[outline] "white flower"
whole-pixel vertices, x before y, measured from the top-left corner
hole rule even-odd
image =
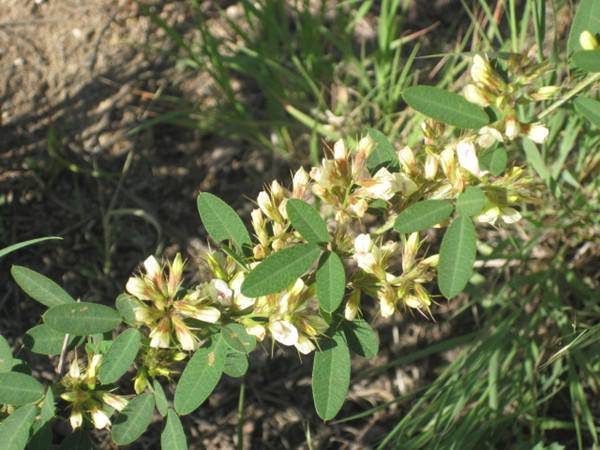
[[[529,126],[528,137],[533,141],[540,144],[543,144],[547,138],[549,134],[549,130],[545,126],[540,123],[534,123]]]
[[[463,95],[468,101],[479,105],[486,108],[490,104],[488,100],[485,96],[482,90],[477,86],[473,84],[467,84],[463,90]]]
[[[355,237],[354,244],[354,248],[356,253],[369,253],[372,247],[372,242],[371,238],[369,234],[363,233]]]
[[[382,317],[389,317],[393,315],[395,311],[395,305],[392,299],[388,298],[388,296],[383,296],[381,297],[380,298],[380,310]]]
[[[471,77],[475,82],[485,84],[488,80],[490,76],[491,69],[488,61],[479,55],[475,55],[473,59],[473,63],[470,71]]]
[[[372,179],[363,181],[363,189],[367,196],[378,199],[389,200],[394,196],[396,192],[394,189],[394,176],[385,168],[381,168],[375,174]]]
[[[471,173],[476,176],[480,176],[480,170],[475,148],[474,144],[470,142],[462,141],[458,143],[458,144],[456,149],[459,163],[462,167]]]
[[[516,209],[508,207],[506,207],[501,209],[501,218],[504,222],[508,224],[512,224],[515,223],[521,219],[521,214]]]
[[[347,155],[347,154],[344,141],[341,139],[334,143],[334,158],[337,160],[342,160],[346,159]]]
[[[69,376],[73,378],[79,378],[81,374],[80,368],[77,360],[76,358],[71,361],[69,369]]]
[[[274,339],[282,344],[287,346],[291,346],[295,345],[298,341],[299,335],[297,328],[287,320],[279,320],[274,322],[269,325],[269,329]]]
[[[520,124],[515,119],[511,118],[510,118],[506,120],[505,127],[505,134],[509,140],[512,140],[519,136],[520,130]]]
[[[403,167],[406,172],[411,173],[416,171],[417,166],[416,161],[413,150],[410,147],[406,146],[399,151],[398,152],[398,158]]]
[[[93,422],[96,429],[103,429],[109,425],[111,423],[109,418],[108,415],[101,410],[99,409],[94,409],[91,413]]]
[[[126,290],[128,293],[141,300],[149,300],[146,287],[144,280],[138,277],[130,277],[126,284]]]
[[[220,279],[213,279],[210,283],[212,287],[216,293],[216,297],[219,302],[226,306],[230,306],[232,301],[233,292],[225,281]]]
[[[296,349],[301,353],[306,355],[310,353],[315,350],[315,346],[313,342],[305,336],[299,336],[297,343],[295,345]]]
[[[258,341],[260,341],[264,340],[266,333],[265,327],[261,325],[257,324],[246,328],[247,333],[256,337]]]
[[[258,195],[257,198],[257,202],[259,207],[264,214],[271,219],[273,219],[272,214],[272,210],[273,208],[270,197],[265,191],[261,191]]]
[[[477,142],[478,145],[483,148],[489,148],[497,142],[503,142],[503,137],[501,133],[496,128],[484,126],[479,131],[479,136]]]
[[[292,194],[294,198],[301,198],[303,197],[309,182],[309,177],[308,173],[303,169],[305,168],[300,167],[293,176],[292,184],[293,188],[293,192]]]
[[[357,148],[357,152],[361,152],[364,153],[365,157],[368,157],[371,152],[375,146],[375,143],[373,139],[368,135],[366,136],[361,138],[358,143]]]
[[[160,265],[154,256],[150,255],[143,263],[146,274],[149,278],[153,279],[161,273],[161,269]]]
[[[495,223],[500,214],[500,208],[494,206],[485,210],[479,215],[475,218],[479,222],[493,224]]]
[[[80,427],[81,427],[83,420],[83,416],[81,410],[77,409],[74,408],[69,418],[72,429],[74,430]]]
[[[128,402],[125,398],[121,396],[108,393],[102,393],[102,400],[104,403],[118,411],[122,411]]]
[[[256,302],[256,298],[251,298],[244,296],[241,292],[241,287],[245,278],[244,273],[239,271],[230,281],[229,285],[233,289],[234,295],[234,299],[233,301],[239,310],[244,310],[253,306]]]
[[[439,160],[437,156],[430,153],[428,153],[426,157],[424,169],[425,178],[428,180],[431,180],[435,178],[437,174],[439,164]]]

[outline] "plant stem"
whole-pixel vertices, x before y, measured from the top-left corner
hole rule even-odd
[[[551,105],[544,111],[539,115],[539,119],[542,119],[571,99],[573,97],[595,82],[600,80],[600,73],[597,73],[583,80],[579,83],[569,92],[560,99]]]
[[[244,450],[244,437],[243,433],[244,415],[245,386],[245,382],[243,380],[240,386],[238,405],[238,413],[237,436],[237,450]]]

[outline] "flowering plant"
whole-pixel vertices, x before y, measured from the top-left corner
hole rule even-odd
[[[462,292],[471,277],[477,249],[476,226],[509,226],[521,219],[521,208],[536,202],[539,185],[521,166],[508,166],[506,143],[523,139],[529,147],[544,143],[550,132],[541,119],[599,79],[595,72],[564,94],[560,87],[543,83],[551,64],[533,62],[523,55],[511,54],[499,58],[475,54],[462,96],[429,86],[415,86],[404,90],[405,103],[428,118],[422,122],[420,142],[397,147],[381,133],[372,129],[359,139],[337,140],[317,167],[296,170],[289,187],[274,180],[257,198],[251,217],[252,234],[231,207],[210,192],[199,193],[197,204],[201,221],[217,249],[204,255],[201,284],[185,283],[186,264],[179,253],[171,262],[147,256],[138,272],[129,279],[114,308],[98,304],[76,301],[53,281],[25,267],[13,266],[11,275],[27,294],[47,307],[42,323],[27,332],[31,352],[60,356],[56,383],[46,390],[39,381],[17,369],[20,364],[4,339],[0,339],[0,401],[5,419],[0,425],[0,442],[10,442],[7,448],[20,449],[33,441],[47,439],[51,421],[56,418],[56,398],[64,402],[72,429],[109,428],[116,445],[127,445],[138,439],[149,425],[155,407],[166,420],[161,442],[164,449],[186,448],[186,440],[179,416],[193,412],[207,399],[223,375],[242,377],[248,368],[248,356],[260,341],[293,348],[302,355],[314,353],[312,389],[317,414],[325,420],[334,418],[343,405],[350,382],[351,352],[367,358],[378,354],[378,336],[365,319],[373,301],[381,317],[397,317],[410,311],[431,319],[438,293],[449,299]],[[573,61],[583,70],[597,72],[598,43],[592,32],[584,31]],[[575,108],[586,117],[597,121],[598,101],[578,97]],[[118,393],[117,380],[133,372],[131,390]],[[161,384],[177,382],[171,407]],[[541,114],[539,103],[557,97],[556,101]],[[125,328],[114,340],[111,333],[124,322]],[[439,253],[431,252],[443,229]],[[86,442],[83,430],[71,438]],[[66,357],[69,361],[67,374],[61,370]]]

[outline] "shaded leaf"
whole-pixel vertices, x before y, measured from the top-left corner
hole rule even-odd
[[[44,395],[44,386],[35,379],[29,375],[17,372],[8,372],[4,373],[0,373],[0,403],[18,406],[39,401]]]
[[[581,50],[583,51],[578,51],[573,54],[573,61],[576,66],[585,71],[594,73],[596,72],[600,72],[600,50]]]
[[[80,428],[76,430],[64,439],[59,448],[59,450],[93,450],[94,446],[86,430]]]
[[[334,252],[327,252],[322,256],[321,261],[316,273],[316,292],[320,307],[327,312],[334,312],[339,306],[343,299],[346,284],[344,267],[341,258]]]
[[[351,363],[349,350],[343,333],[339,330],[333,335],[331,340],[325,341],[321,344],[321,350],[316,352],[314,359],[312,375],[312,391],[316,410],[319,416],[324,420],[329,420],[334,418],[341,408],[345,400],[349,388]]]
[[[424,200],[410,206],[401,212],[394,221],[394,229],[401,233],[411,233],[428,229],[446,220],[451,214],[453,210],[452,204],[446,200]]]
[[[578,97],[574,102],[575,109],[579,115],[585,118],[589,121],[595,126],[600,128],[600,101],[594,100],[590,98],[582,97]]]
[[[187,439],[182,424],[175,410],[169,409],[167,415],[167,420],[161,435],[161,450],[187,450]]]
[[[221,377],[226,356],[226,351],[227,347],[221,335],[217,335],[211,338],[210,344],[197,350],[187,364],[176,386],[174,402],[175,408],[178,413],[182,415],[188,414],[194,411],[205,401],[215,388]]]
[[[367,167],[370,173],[375,173],[379,168],[384,167],[388,168],[390,171],[395,172],[399,170],[399,161],[395,149],[393,145],[384,134],[379,131],[372,128],[366,130],[375,143],[375,147],[370,154],[367,160]]]
[[[237,352],[232,352],[227,355],[223,370],[225,374],[231,377],[236,378],[242,377],[247,372],[249,365],[248,361],[248,357],[244,354]]]
[[[157,379],[153,379],[153,388],[155,399],[155,404],[157,409],[161,416],[165,417],[167,413],[168,409],[168,401],[165,394],[163,387]]]
[[[199,214],[202,222],[208,233],[216,243],[226,240],[232,240],[237,246],[241,248],[246,244],[250,244],[251,240],[247,230],[242,221],[235,211],[225,202],[215,195],[205,192],[201,192],[197,198],[197,205]]]
[[[12,351],[10,346],[4,337],[0,335],[0,373],[10,371],[13,366],[13,360]]]
[[[98,374],[99,381],[104,384],[110,384],[116,382],[133,364],[138,353],[141,343],[141,334],[137,329],[131,328],[126,330],[115,339],[103,358]]]
[[[139,302],[127,294],[120,294],[115,301],[115,305],[124,322],[130,325],[134,325],[136,323],[135,316],[135,307]]]
[[[154,396],[150,393],[144,393],[130,400],[126,407],[121,411],[113,421],[112,432],[112,438],[115,443],[119,445],[127,445],[137,440],[146,430],[150,424],[154,409]]]
[[[292,225],[302,236],[307,242],[316,244],[321,243],[325,243],[329,241],[329,234],[326,224],[317,210],[304,201],[297,199],[289,199],[286,204],[286,209],[288,217]]]
[[[356,319],[351,322],[344,321],[343,326],[344,331],[349,348],[354,352],[362,357],[369,358],[376,356],[379,350],[379,339],[377,334],[364,319]]]
[[[78,336],[88,335],[110,331],[121,323],[121,318],[117,311],[107,306],[100,304],[85,302],[65,304],[52,307],[43,315],[43,319],[46,324],[59,331]]]
[[[266,258],[251,271],[246,277],[241,288],[242,294],[248,297],[256,297],[278,292],[288,287],[307,271],[321,253],[321,249],[316,244],[302,244],[284,249],[271,255]]]
[[[415,86],[404,89],[403,97],[407,104],[417,111],[433,119],[461,128],[470,128],[477,129],[489,124],[489,117],[483,109],[476,105],[467,101],[464,97],[437,87],[427,86]]]
[[[17,409],[9,416],[0,423],[0,450],[20,450],[24,449],[29,438],[29,434],[37,413],[37,407],[34,405],[27,405]]]
[[[256,340],[255,336],[248,334],[245,327],[243,325],[236,323],[230,323],[223,327],[221,331],[223,338],[230,348],[241,353],[250,353],[256,346]]]
[[[507,165],[508,157],[506,149],[502,147],[497,147],[486,151],[481,155],[480,159],[480,163],[483,169],[488,170],[494,176],[498,176],[503,173]]]
[[[597,0],[581,0],[574,16],[569,34],[567,45],[568,54],[579,50],[583,50],[579,42],[579,39],[582,32],[586,30],[590,31],[592,34],[596,34],[600,32],[600,2]]]
[[[40,324],[28,330],[24,337],[24,344],[29,350],[35,353],[42,354],[50,356],[55,355],[59,355],[61,352],[65,337],[65,333],[56,330],[45,324]],[[69,337],[67,344],[68,345],[73,342],[74,337]]]
[[[469,217],[459,216],[451,224],[448,228],[443,238],[440,250],[440,258],[438,268],[438,286],[443,295],[450,299],[463,290],[471,276],[476,254],[476,236],[474,224]]]
[[[20,286],[22,290],[35,300],[48,307],[75,302],[75,301],[65,290],[52,280],[39,273],[25,267],[15,265],[11,267],[11,273],[16,283]]]
[[[486,197],[484,193],[480,188],[472,186],[468,186],[463,193],[458,196],[456,207],[456,211],[461,215],[466,216],[471,216],[478,215],[484,207],[486,201]]]

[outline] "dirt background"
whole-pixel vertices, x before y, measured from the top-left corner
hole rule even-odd
[[[22,351],[20,337],[39,320],[41,309],[18,290],[7,275],[11,263],[32,267],[60,282],[71,294],[92,301],[111,303],[136,265],[149,254],[162,251],[169,256],[180,250],[196,265],[206,242],[197,215],[194,198],[201,189],[220,195],[247,218],[253,198],[267,180],[288,175],[291,164],[246,143],[166,125],[138,128],[156,115],[158,96],[176,95],[201,104],[210,101],[214,91],[205,73],[181,72],[169,57],[172,43],[133,2],[122,0],[0,0],[0,246],[39,236],[63,235],[63,242],[53,242],[6,257],[0,264],[0,329],[21,356],[30,360],[38,377],[49,378],[55,361],[31,357]],[[292,352],[276,351],[273,360],[268,348],[254,353],[246,381],[245,449],[305,449],[309,439],[315,449],[370,449],[402,415],[402,403],[394,403],[365,419],[341,424],[323,424],[314,413],[310,389],[311,358],[300,359]],[[191,449],[233,449],[236,445],[237,404],[240,380],[225,378],[213,396],[197,412],[183,419]],[[340,418],[392,400],[433,378],[437,361],[431,359],[356,378]],[[380,339],[387,344],[375,361],[354,360],[353,373],[382,364],[450,334],[448,326],[425,322],[422,318],[406,317],[400,322],[379,323]],[[420,2],[413,14],[414,30],[432,23],[434,16],[454,21],[459,1]],[[188,2],[154,1],[154,8],[166,22],[191,31],[191,13]],[[158,414],[151,428],[133,448],[158,449],[162,422]],[[113,448],[104,432],[94,436],[101,449]],[[234,2],[219,2],[230,14],[236,14]],[[214,2],[203,2],[201,7],[214,14]],[[59,435],[67,433],[68,428],[59,424],[54,431]],[[438,314],[445,315],[445,307],[439,307]]]

